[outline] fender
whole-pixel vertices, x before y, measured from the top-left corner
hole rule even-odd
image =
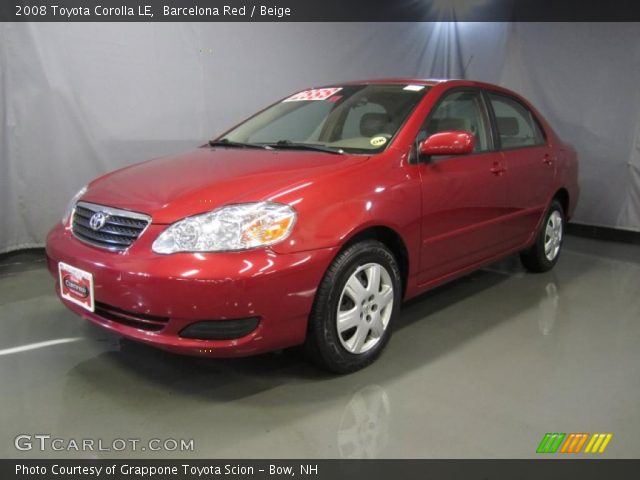
[[[298,213],[297,223],[288,239],[271,247],[275,253],[289,253],[326,248],[341,247],[357,234],[371,227],[384,226],[394,231],[402,238],[409,254],[413,257],[419,252],[420,236],[420,218],[421,200],[420,179],[416,170],[404,168],[399,152],[391,149],[387,155],[372,157],[356,167],[348,175],[343,174],[318,181],[306,188],[303,198],[289,198],[282,196],[279,200],[293,205]],[[354,178],[362,179],[356,183],[352,182]],[[417,208],[407,208],[412,204]]]

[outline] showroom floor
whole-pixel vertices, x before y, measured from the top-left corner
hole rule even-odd
[[[613,432],[605,457],[637,457],[640,447],[640,246],[600,242],[570,236],[556,270],[546,274],[525,274],[514,257],[431,292],[406,305],[387,351],[376,364],[356,374],[340,377],[325,375],[303,361],[297,352],[226,361],[175,356],[123,340],[96,328],[67,311],[52,293],[53,283],[40,258],[27,254],[0,258],[0,379],[3,391],[0,401],[1,429],[9,436],[44,433],[67,439],[165,438],[194,439],[194,453],[164,453],[172,457],[268,458],[449,457],[532,457],[545,432]],[[74,452],[62,454],[16,451],[12,441],[0,444],[0,457],[77,456]],[[82,456],[160,456],[153,452],[87,454]]]

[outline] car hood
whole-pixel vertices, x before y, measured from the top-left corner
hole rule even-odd
[[[296,186],[334,172],[342,167],[366,160],[365,156],[339,155],[308,151],[240,149],[202,147],[193,151],[178,155],[151,160],[121,169],[94,180],[81,200],[93,203],[145,213],[151,215],[153,223],[166,224],[187,216],[205,212],[226,204],[270,199],[275,196],[282,196]],[[284,197],[278,201],[287,201]]]

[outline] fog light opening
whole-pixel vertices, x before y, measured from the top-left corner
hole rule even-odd
[[[182,338],[205,340],[229,340],[238,339],[247,335],[256,330],[260,322],[260,317],[249,317],[245,318],[228,320],[213,320],[201,321],[193,323],[184,328],[179,334]],[[200,353],[211,353],[210,349],[200,349]]]

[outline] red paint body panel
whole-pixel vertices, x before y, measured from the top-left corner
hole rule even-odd
[[[94,274],[96,301],[133,313],[166,317],[170,320],[160,332],[149,332],[108,320],[65,301],[69,309],[119,334],[179,353],[214,356],[244,356],[304,343],[308,317],[319,282],[339,250],[354,236],[372,227],[383,227],[394,232],[402,240],[408,259],[405,298],[410,298],[438,284],[530,245],[546,208],[558,191],[567,191],[569,217],[573,213],[578,196],[576,152],[560,140],[542,117],[524,99],[502,88],[478,82],[403,80],[379,80],[379,83],[429,84],[430,89],[383,152],[375,155],[334,155],[318,152],[283,150],[275,151],[203,147],[181,155],[149,161],[110,173],[92,182],[82,201],[144,213],[152,217],[152,224],[126,252],[115,253],[79,242],[62,224],[55,227],[46,239],[51,272],[57,276],[57,262],[64,262]],[[530,106],[546,133],[546,146],[456,156],[436,162],[409,162],[411,151],[422,123],[444,92],[457,87],[488,89],[510,94]],[[152,252],[151,244],[169,223],[228,204],[267,200],[293,205],[299,217],[288,239],[271,247],[231,253],[216,253],[159,255]],[[235,340],[189,340],[178,336],[179,330],[196,321],[244,318],[260,316],[260,325],[253,333]]]
[[[153,216],[153,224],[168,224],[187,216],[205,212],[222,205],[275,196],[281,191],[324,175],[334,173],[347,165],[364,161],[367,157],[355,156],[336,156],[313,152],[250,150],[236,150],[221,148],[202,148],[179,155],[157,159],[130,166],[106,175],[94,182],[82,200],[93,203],[149,213]]]
[[[306,333],[306,320],[318,285],[337,249],[326,249],[280,255],[268,249],[231,253],[183,253],[165,256],[150,253],[151,242],[164,227],[153,224],[125,254],[116,254],[84,244],[75,239],[69,230],[60,225],[52,230],[47,239],[47,251],[51,273],[57,276],[57,262],[62,261],[92,273],[94,278],[96,301],[133,313],[171,318],[169,324],[160,332],[145,331],[108,320],[65,301],[63,302],[75,312],[124,336],[147,342],[168,350],[197,355],[204,354],[203,349],[213,349],[216,355],[225,356],[249,355],[296,345],[303,341]],[[240,340],[222,341],[191,340],[178,337],[178,332],[194,321],[244,318],[258,316],[262,319],[257,330]]]

